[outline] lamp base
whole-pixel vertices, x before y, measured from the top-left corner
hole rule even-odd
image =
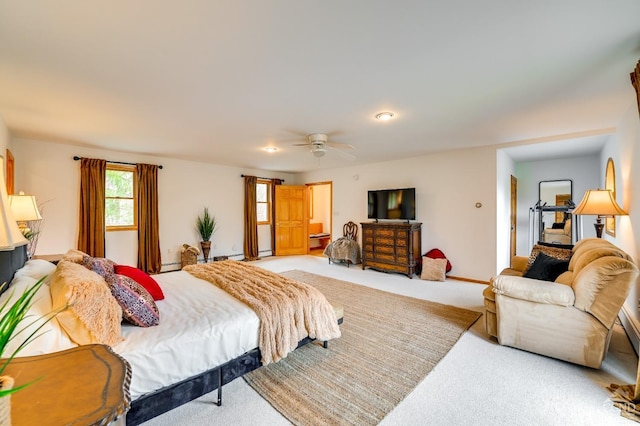
[[[594,224],[595,229],[597,238],[602,238],[603,228],[604,228],[604,224],[602,223],[600,218],[598,218]]]

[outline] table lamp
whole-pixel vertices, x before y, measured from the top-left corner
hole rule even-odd
[[[606,216],[627,215],[627,214],[617,203],[614,198],[611,190],[604,190],[594,189],[592,190],[587,190],[582,200],[573,211],[573,214],[578,215],[596,215],[598,216],[594,225],[597,237],[602,239],[602,232],[604,225],[601,218]]]

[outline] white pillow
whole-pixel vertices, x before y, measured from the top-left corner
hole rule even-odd
[[[43,323],[43,317],[48,317],[53,308],[49,286],[43,285],[34,296],[30,310],[22,321],[17,327],[12,338],[8,343],[2,356],[9,357],[26,338]],[[35,334],[40,335],[17,354],[18,357],[38,355],[64,350],[77,346],[69,338],[58,322],[56,318],[52,318]],[[34,285],[38,280],[24,273],[20,275],[16,274],[11,285],[0,297],[0,307],[9,300],[6,310],[22,295],[24,291]],[[5,315],[3,310],[0,315]]]
[[[24,276],[33,278],[37,280],[45,276],[51,275],[56,268],[54,264],[45,260],[39,259],[33,259],[26,262],[24,266],[16,271],[14,277],[20,277]]]

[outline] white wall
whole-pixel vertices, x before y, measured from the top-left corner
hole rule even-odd
[[[599,183],[604,188],[604,176],[607,160],[610,156],[614,161],[616,172],[617,201],[623,209],[628,212],[629,216],[620,216],[616,218],[616,236],[612,237],[604,232],[603,237],[629,253],[639,265],[640,241],[640,180],[640,119],[637,107],[633,98],[630,102],[630,107],[622,119],[615,136],[606,146],[599,159],[600,164]],[[632,288],[625,302],[621,318],[626,331],[634,344],[637,353],[640,342],[640,314],[639,310],[640,286],[640,279]]]
[[[496,272],[496,156],[494,147],[451,151],[407,159],[343,168],[320,170],[302,174],[298,179],[303,183],[333,181],[333,236],[341,235],[343,225],[350,220],[359,223],[367,220],[367,190],[412,187],[416,187],[416,211],[417,221],[422,223],[422,254],[432,248],[440,248],[454,265],[450,275],[486,281]],[[482,208],[474,207],[477,202],[482,203]]]
[[[206,206],[216,218],[218,225],[212,240],[211,255],[243,255],[243,215],[244,182],[240,175],[249,174],[264,177],[277,177],[285,179],[287,183],[293,183],[293,175],[148,156],[136,155],[40,141],[17,139],[13,141],[13,152],[16,163],[16,189],[35,195],[39,203],[44,203],[43,213],[44,220],[37,248],[37,254],[49,254],[62,253],[76,247],[79,193],[79,163],[73,160],[74,155],[126,162],[143,162],[163,165],[163,169],[159,171],[160,240],[163,270],[179,268],[181,246],[185,243],[199,247],[200,238],[195,228],[196,218]],[[119,263],[136,265],[137,239],[135,232],[119,231],[107,233],[106,246],[107,256]],[[269,226],[259,229],[259,248],[270,251]]]
[[[3,118],[0,114],[0,156],[5,157],[6,148],[10,148],[10,137],[9,132]]]
[[[510,214],[511,202],[511,176],[515,174],[513,160],[502,150],[497,150],[496,155],[496,221],[497,240],[498,242],[496,249],[496,271],[500,271],[509,266],[511,255],[510,238],[511,218]],[[516,243],[518,239],[516,236]]]
[[[601,185],[600,181],[601,169],[598,155],[589,156],[515,163],[515,175],[518,179],[517,226],[517,255],[529,256],[531,248],[529,244],[529,209],[535,206],[539,198],[539,182],[547,180],[561,180],[570,179],[573,183],[573,201],[578,204],[587,190],[597,188]],[[581,220],[583,233],[582,238],[595,237],[595,231],[593,224],[595,218],[591,216],[583,216]]]

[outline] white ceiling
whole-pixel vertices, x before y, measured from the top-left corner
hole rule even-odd
[[[245,167],[292,172],[402,158],[443,150],[551,138],[562,139],[561,135],[600,135],[617,126],[622,114],[635,102],[629,74],[640,57],[640,0],[552,0],[346,1],[94,0],[1,0],[0,5],[0,112],[13,135]],[[313,132],[329,133],[331,141],[355,145],[354,159],[332,150],[319,160],[304,148],[291,146]],[[374,120],[375,113],[392,110],[397,118],[386,123]],[[262,150],[266,145],[280,148],[271,155]],[[570,148],[579,154],[581,138]]]

